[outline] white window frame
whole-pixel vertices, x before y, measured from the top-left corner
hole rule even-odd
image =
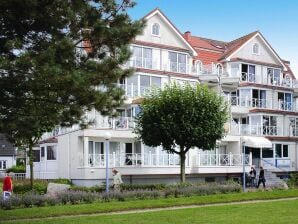
[[[260,55],[260,45],[258,43],[254,43],[252,46],[252,54],[256,55]],[[257,52],[255,52],[255,45],[257,48]]]
[[[160,37],[161,36],[160,31],[160,24],[155,22],[155,24],[154,22],[151,26],[151,35],[153,36]],[[158,34],[154,34],[153,30],[154,32],[154,26],[157,26],[158,28]]]
[[[0,170],[5,170],[7,167],[7,160],[0,160]],[[5,163],[5,167],[4,165]]]
[[[274,150],[275,156],[274,154],[275,158],[286,159],[284,158],[289,158],[289,148],[290,145],[289,144],[277,143],[275,143],[274,146]],[[276,145],[278,145],[276,144],[281,145],[281,157],[276,157]],[[287,145],[288,146],[287,149],[287,153],[288,155],[286,156],[284,156],[284,145]]]
[[[173,51],[169,50],[168,53],[169,70],[170,72],[174,72],[186,74],[188,71],[188,55],[185,53],[177,51]],[[170,62],[171,64],[170,57],[170,53],[175,53],[176,55],[176,59],[175,63],[177,63],[177,67],[176,71],[172,71],[171,68]],[[181,72],[181,69],[179,67],[179,54],[182,55],[186,56],[185,57],[185,72]]]

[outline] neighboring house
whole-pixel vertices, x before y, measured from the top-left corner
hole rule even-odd
[[[16,147],[10,142],[8,140],[4,134],[0,134],[0,173],[4,173],[6,169],[7,169],[13,166],[14,165],[16,165]]]
[[[43,140],[35,150],[34,174],[36,178],[48,179],[59,178],[67,178],[80,185],[95,185],[105,182],[107,131],[111,136],[109,143],[109,168],[115,167],[123,174],[124,180],[134,183],[171,182],[177,182],[180,171],[179,164],[179,157],[174,154],[168,154],[159,147],[153,148],[147,146],[136,140],[132,130],[134,126],[134,117],[139,111],[139,99],[155,88],[162,88],[172,82],[196,84],[203,83],[223,95],[230,104],[231,119],[225,126],[226,134],[225,138],[218,142],[218,147],[210,151],[204,151],[200,149],[191,150],[187,155],[186,168],[186,175],[189,180],[204,181],[224,180],[228,177],[240,177],[244,166],[247,172],[252,164],[257,167],[261,165],[265,167],[280,173],[297,170],[298,115],[295,94],[298,90],[295,78],[290,69],[289,62],[282,60],[264,38],[260,32],[255,32],[230,42],[219,41],[192,36],[190,32],[182,34],[159,9],[155,9],[144,17],[147,23],[142,35],[137,36],[131,45],[132,55],[131,59],[125,66],[135,68],[135,73],[131,77],[119,80],[119,85],[125,90],[126,100],[124,105],[118,109],[120,116],[116,118],[104,117],[95,110],[87,114],[90,119],[95,121],[94,125],[82,130],[77,125],[70,128],[58,128],[51,133],[46,134]],[[245,148],[245,156],[241,153]]]

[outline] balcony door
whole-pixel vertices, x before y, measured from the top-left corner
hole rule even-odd
[[[253,89],[252,92],[252,105],[250,106],[255,107],[262,108],[266,108],[266,90]]]
[[[264,115],[263,118],[263,135],[277,135],[277,118],[276,116],[272,116]]]
[[[170,71],[174,72],[185,73],[186,73],[187,55],[185,54],[174,52],[169,52],[169,65]]]
[[[278,92],[278,97],[279,109],[284,110],[292,110],[292,94],[290,93]]]
[[[242,77],[242,81],[249,82],[255,82],[255,74],[256,68],[255,70],[255,65],[241,64],[241,71]]]

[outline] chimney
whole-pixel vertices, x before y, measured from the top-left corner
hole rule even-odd
[[[191,32],[190,31],[186,31],[184,34],[186,40],[189,41],[191,36]]]

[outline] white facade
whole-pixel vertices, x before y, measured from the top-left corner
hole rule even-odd
[[[53,132],[58,143],[43,143],[36,150],[36,155],[41,155],[34,164],[35,177],[44,179],[61,178],[71,179],[74,183],[82,185],[93,185],[105,182],[106,157],[107,144],[109,144],[108,168],[117,167],[128,182],[136,182],[173,181],[180,172],[178,155],[167,154],[161,147],[153,148],[144,145],[137,141],[132,131],[134,126],[133,117],[137,114],[139,109],[135,100],[155,88],[162,88],[171,82],[196,84],[200,82],[208,83],[210,87],[223,93],[231,106],[231,118],[226,127],[226,137],[219,142],[218,148],[208,152],[196,149],[191,150],[187,155],[186,164],[186,173],[189,178],[210,177],[223,177],[237,175],[243,171],[243,160],[247,171],[251,165],[274,168],[289,171],[298,170],[297,161],[297,142],[290,137],[298,136],[298,111],[296,115],[295,83],[292,78],[285,80],[282,74],[285,68],[283,63],[276,54],[260,35],[256,35],[221,63],[224,70],[219,72],[215,65],[199,69],[193,67],[193,59],[198,54],[159,10],[155,10],[146,17],[147,24],[142,35],[138,36],[131,46],[133,53],[131,60],[124,66],[133,66],[136,70],[134,75],[123,80],[119,80],[119,84],[125,90],[126,100],[124,105],[118,109],[121,116],[117,118],[104,117],[94,110],[87,114],[89,119],[95,121],[94,125],[82,130],[75,126],[67,129],[58,129]],[[243,136],[254,136],[260,139],[269,138],[272,143],[272,148],[263,149],[246,146],[246,155],[241,154],[244,145]],[[108,143],[105,138],[107,131],[112,135]],[[48,133],[45,138],[54,136]],[[274,75],[269,74],[271,68]],[[254,44],[257,52],[253,51]]]

